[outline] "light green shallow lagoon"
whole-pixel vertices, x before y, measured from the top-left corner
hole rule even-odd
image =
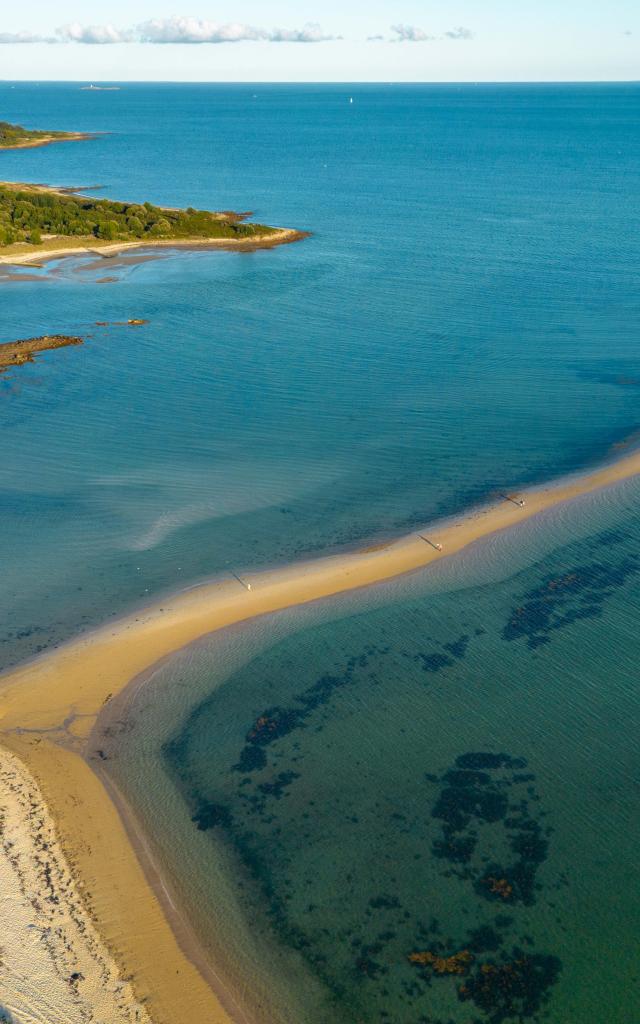
[[[640,834],[637,793],[640,535],[640,483],[633,481],[553,510],[513,531],[487,539],[436,567],[369,590],[263,618],[209,638],[170,658],[128,701],[125,719],[98,740],[110,771],[152,836],[172,889],[198,928],[205,950],[260,1020],[290,1024],[430,1024],[517,1021],[629,1023],[633,1019],[638,977],[637,940],[640,912],[637,863]],[[466,949],[474,956],[462,976],[442,976],[408,961],[414,951],[450,956]]]

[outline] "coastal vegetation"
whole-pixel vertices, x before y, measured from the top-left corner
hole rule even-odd
[[[46,145],[57,142],[82,140],[91,137],[86,134],[75,132],[34,130],[0,120],[0,149],[27,148],[35,146]]]
[[[249,240],[276,234],[277,229],[258,224],[244,222],[244,214],[217,213],[189,208],[185,210],[162,208],[149,203],[130,203],[94,198],[36,186],[5,184],[0,185],[0,249],[19,243],[27,243],[35,247],[52,240],[71,239],[111,242],[155,242],[165,240]]]

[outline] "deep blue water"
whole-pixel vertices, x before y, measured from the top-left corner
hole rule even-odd
[[[635,87],[123,86],[120,92],[84,93],[75,85],[2,84],[2,116],[25,124],[107,132],[94,141],[2,154],[2,178],[104,187],[104,196],[215,208],[252,209],[261,221],[310,229],[313,237],[295,246],[249,255],[197,253],[119,269],[106,262],[62,261],[41,281],[2,282],[2,334],[7,340],[51,331],[90,333],[85,348],[60,351],[2,379],[0,499],[5,540],[0,602],[5,665],[160,591],[223,571],[277,562],[380,534],[402,531],[507,487],[562,472],[602,457],[638,428],[638,208],[640,91]],[[95,321],[149,318],[145,329],[94,328]]]
[[[501,491],[588,465],[635,443],[640,423],[639,291],[640,90],[634,86],[447,87],[123,86],[120,92],[87,93],[74,86],[1,85],[1,117],[37,126],[108,132],[91,142],[2,155],[2,178],[97,186],[113,198],[254,211],[258,220],[311,230],[304,243],[255,254],[185,253],[134,265],[75,259],[0,284],[5,340],[53,331],[83,331],[87,345],[49,354],[0,382],[3,665],[155,595],[215,574],[270,564],[412,528]],[[516,1021],[629,1024],[637,985],[637,832],[638,483],[576,502],[403,581],[257,621],[211,638],[167,661],[128,706],[127,730],[100,740],[115,776],[148,829],[175,895],[182,899],[214,962],[260,1020],[285,1024],[509,1024]],[[415,951],[446,957],[466,950],[465,974],[442,977],[407,960]],[[150,320],[142,329],[94,326],[132,316]]]

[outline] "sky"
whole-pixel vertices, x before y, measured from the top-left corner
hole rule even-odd
[[[23,0],[19,3],[3,4],[0,13],[0,80],[157,81],[391,81],[395,82],[500,81],[633,81],[640,80],[640,4],[635,0],[420,0],[187,0],[179,5],[163,0]]]

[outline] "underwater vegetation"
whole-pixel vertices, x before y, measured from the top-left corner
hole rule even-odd
[[[606,600],[640,570],[638,555],[628,554],[612,560],[609,552],[606,560],[589,562],[559,576],[547,576],[540,585],[522,595],[522,603],[514,608],[502,632],[503,639],[511,641],[525,638],[530,649],[534,649],[550,642],[554,632],[568,627],[580,620],[601,617]],[[614,544],[622,538],[610,531],[600,535],[592,544],[596,546],[606,546]]]
[[[433,842],[432,851],[434,857],[447,861],[460,879],[471,882],[478,894],[488,900],[512,904],[519,902],[529,905],[535,902],[537,870],[546,859],[548,850],[547,832],[533,814],[530,807],[540,800],[534,788],[535,775],[525,771],[527,761],[504,754],[470,753],[458,757],[454,765],[440,779],[428,775],[428,780],[440,785],[440,791],[432,811],[432,817],[442,822],[441,835]],[[498,863],[481,854],[487,828],[490,827],[487,851],[496,850],[497,833],[502,833],[502,845],[507,855],[504,862]]]
[[[355,845],[341,868],[332,858],[337,856],[333,842],[344,826],[336,807],[320,806],[306,795],[305,746],[321,733],[332,702],[367,679],[372,663],[388,657],[388,647],[372,647],[346,661],[343,672],[326,673],[283,704],[266,706],[247,727],[229,771],[215,784],[203,785],[203,777],[185,770],[184,736],[166,746],[165,755],[179,770],[195,827],[232,846],[263,896],[270,928],[287,946],[296,949],[329,992],[334,1014],[326,1022],[374,1021],[437,1024],[459,1020],[463,1005],[474,1005],[477,1021],[493,1024],[538,1019],[562,968],[553,951],[534,948],[526,926],[526,909],[545,893],[538,874],[546,859],[552,829],[546,825],[534,776],[524,758],[498,751],[466,751],[439,774],[425,773],[422,781],[423,812],[412,822],[401,799],[388,818],[372,816],[357,803],[344,810]],[[319,830],[332,840],[328,862],[320,860],[317,877],[298,878],[294,835],[312,843],[311,822],[319,814]],[[383,850],[389,834],[409,837],[399,866],[381,866],[367,882],[372,849]],[[435,892],[446,890],[457,905],[456,924],[438,919],[427,911]],[[345,883],[344,897],[334,902],[326,894]],[[463,659],[469,641],[455,652]]]
[[[497,1024],[510,1019],[521,1020],[533,1017],[540,1009],[546,992],[556,982],[560,969],[560,962],[556,956],[526,955],[521,950],[515,950],[513,961],[499,964],[484,962],[470,979],[457,990],[462,1001],[472,1000],[478,1009],[482,1010],[491,1024]]]
[[[229,730],[226,704],[236,680],[207,699],[163,751],[190,809],[193,826],[234,851],[245,869],[247,915],[261,914],[267,933],[298,953],[329,994],[331,1010],[321,1024],[506,1024],[553,1019],[552,994],[562,974],[558,933],[566,931],[556,893],[571,885],[570,867],[549,859],[557,829],[563,827],[554,802],[547,806],[548,771],[539,772],[530,746],[526,757],[497,740],[488,747],[455,747],[455,728],[447,737],[444,758],[434,733],[430,693],[437,694],[441,715],[451,692],[455,714],[464,724],[464,688],[483,684],[483,666],[500,664],[500,649],[508,648],[509,664],[496,693],[517,696],[518,688],[536,686],[537,651],[583,620],[601,616],[612,595],[635,582],[640,564],[619,533],[607,530],[589,539],[589,559],[584,558],[584,544],[559,558],[552,574],[547,559],[511,582],[505,601],[485,607],[466,598],[464,616],[431,618],[427,606],[407,601],[398,617],[399,632],[381,631],[376,644],[361,643],[356,654],[332,659],[329,670],[314,674],[313,661],[286,648],[283,657],[259,656],[250,676],[250,692],[231,701],[235,725]],[[224,750],[218,755],[208,737],[224,733]]]

